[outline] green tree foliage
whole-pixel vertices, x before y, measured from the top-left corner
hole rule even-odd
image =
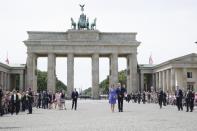
[[[48,90],[47,89],[47,72],[38,70],[37,73],[37,81],[38,91]],[[55,87],[57,92],[57,90],[65,90],[66,91],[67,90],[67,86],[62,82],[56,78],[56,87]]]
[[[90,87],[88,88],[83,91],[83,95],[90,96],[91,96],[91,89],[93,88]]]
[[[99,86],[102,93],[103,94],[108,94],[109,86],[109,76],[107,76],[107,78],[100,83]],[[118,75],[118,79],[121,84],[125,84],[126,86],[126,79],[127,81],[126,74],[126,70],[123,70],[119,72]]]

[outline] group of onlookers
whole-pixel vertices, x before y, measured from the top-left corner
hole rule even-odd
[[[61,109],[66,109],[65,103],[66,97],[65,92],[63,91],[58,91],[55,93],[45,91],[41,91],[37,93],[34,92],[29,89],[27,91],[21,92],[15,90],[11,91],[3,91],[0,86],[0,115],[9,114],[9,113],[13,115],[15,112],[17,116],[20,111],[23,112],[26,110],[28,110],[28,114],[32,114],[32,106],[39,108],[48,109],[56,108]],[[72,105],[71,109],[77,109],[77,105],[78,93],[75,88],[71,95],[72,101]]]
[[[119,112],[122,112],[123,110],[123,102],[124,98],[127,102],[133,101],[134,103],[138,103],[142,102],[144,105],[147,101],[147,103],[158,103],[161,109],[163,107],[161,106],[172,105],[176,105],[179,111],[182,110],[183,110],[183,105],[186,106],[186,110],[188,113],[189,109],[191,113],[192,112],[194,108],[194,104],[197,103],[197,98],[195,98],[195,94],[190,88],[186,91],[188,92],[183,92],[182,90],[177,87],[178,88],[175,92],[173,95],[173,93],[165,92],[162,90],[161,89],[157,92],[154,91],[150,92],[151,91],[147,92],[143,91],[141,94],[140,92],[128,94],[127,95],[125,85],[121,86],[120,82],[116,84],[112,84],[110,88],[109,89],[109,102],[111,105],[111,111],[114,112],[115,104],[116,104],[116,100],[118,100],[118,108]]]
[[[35,100],[36,98],[35,102],[36,102],[35,104],[37,108],[50,109],[57,109],[64,110],[62,109],[66,110],[65,100],[70,98],[68,96],[67,97],[64,90],[60,91],[58,91],[55,93],[44,91],[38,92],[35,96]],[[72,110],[74,106],[76,111],[77,108],[77,106],[78,92],[76,90],[75,88],[71,95],[72,101]]]
[[[3,116],[1,115],[7,114],[9,113],[13,115],[15,112],[16,114],[16,115],[21,111],[23,111],[28,110],[28,114],[32,114],[33,95],[32,91],[30,90],[32,89],[29,89],[25,92],[21,92],[14,90],[12,92],[8,91],[3,91],[0,87],[0,115]]]

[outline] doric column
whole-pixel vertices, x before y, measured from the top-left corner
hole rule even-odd
[[[67,96],[70,98],[72,92],[74,87],[74,55],[72,54],[68,54],[67,57]]]
[[[55,92],[56,84],[56,70],[55,72],[56,66],[56,57],[54,53],[49,53],[48,56],[48,68],[47,83],[47,89],[52,92],[54,93]]]
[[[167,92],[166,91],[166,75],[164,74],[166,74],[165,70],[163,71],[162,72],[162,79],[163,91]]]
[[[152,76],[152,85],[153,89],[152,87],[151,91],[155,91],[156,89],[156,73],[153,73]]]
[[[175,69],[173,67],[171,70],[171,91],[174,92],[175,92]]]
[[[4,90],[8,89],[7,88],[7,72],[5,72],[4,75]]]
[[[92,98],[94,99],[98,99],[99,97],[99,55],[97,54],[93,54],[92,59]]]
[[[10,88],[10,73],[8,73],[7,76],[7,89],[5,90],[10,90],[11,86]]]
[[[159,75],[159,89],[162,89],[162,74],[160,70]]]
[[[182,90],[187,90],[187,68],[183,68],[183,76],[182,87],[183,85]],[[181,77],[180,75],[179,77]]]
[[[141,91],[144,91],[144,73],[141,73],[140,76],[141,87]]]
[[[37,56],[33,53],[28,53],[27,62],[27,85],[26,89],[30,88],[34,91],[37,91]]]
[[[20,75],[19,73],[19,78],[20,80],[19,85],[19,89],[21,92],[24,88],[24,83],[23,85],[24,81],[24,77],[22,72]]]
[[[116,54],[112,54],[110,57],[110,83],[109,81],[110,85],[112,84],[116,84],[118,81],[118,55]]]
[[[3,85],[3,72],[0,71],[0,85],[2,89],[3,87],[2,88]]]
[[[155,73],[156,77],[156,88],[155,86],[156,91],[158,91],[159,85],[159,73],[157,72]]]
[[[137,54],[135,53],[131,53],[133,54],[128,55],[127,60],[128,64],[126,65],[129,67],[127,67],[129,71],[128,75],[128,79],[126,80],[129,80],[129,85],[127,85],[127,92],[129,93],[134,92],[134,93],[139,91],[137,84],[137,78],[138,80],[137,75]]]
[[[168,91],[170,91],[169,88],[169,83],[170,85],[169,80],[169,69],[167,69],[166,72],[166,91],[170,92]]]

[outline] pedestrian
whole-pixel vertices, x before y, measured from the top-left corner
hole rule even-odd
[[[119,83],[117,83],[117,90],[116,90],[118,101],[118,108],[119,112],[123,112],[123,104],[124,96],[126,93],[125,85],[121,86],[121,84]]]
[[[3,109],[2,101],[3,97],[3,92],[1,88],[1,84],[0,86],[0,116],[2,116],[4,114]]]
[[[163,105],[166,106],[167,100],[167,96],[166,92],[163,92]]]
[[[161,110],[162,107],[163,97],[163,90],[161,88],[158,94],[158,102]]]
[[[41,108],[42,95],[41,91],[40,90],[37,95],[38,95],[37,104],[37,108]]]
[[[193,91],[190,89],[189,88],[186,96],[186,106],[187,108],[186,112],[188,112],[190,108],[190,113],[191,111],[192,113],[194,106],[194,99],[195,95]]]
[[[19,102],[19,98],[16,91],[14,90],[13,89],[13,94],[11,96],[11,114],[12,116],[15,111],[17,116],[19,112],[19,105],[20,107]]]
[[[141,101],[141,93],[139,91],[137,94],[137,99],[139,105]]]
[[[32,110],[33,98],[33,93],[30,88],[28,92],[27,91],[28,96],[27,94],[28,100],[28,112],[29,110],[28,114],[32,114]]]
[[[62,90],[60,98],[61,105],[61,109],[65,109],[66,110],[65,102],[65,98],[66,98],[65,96],[65,92],[66,91]]]
[[[182,101],[183,97],[183,93],[182,90],[177,88],[177,90],[175,94],[176,96],[176,103],[178,110],[178,111],[183,110]]]
[[[144,91],[143,90],[142,99],[143,104],[145,104],[146,100],[146,92]]]
[[[117,96],[116,91],[116,89],[113,83],[112,85],[109,89],[109,102],[111,105],[111,111],[114,112],[114,110],[116,102]]]
[[[75,111],[77,109],[77,105],[78,93],[76,90],[75,88],[71,95],[72,101],[72,111],[74,106],[75,108],[74,107]]]

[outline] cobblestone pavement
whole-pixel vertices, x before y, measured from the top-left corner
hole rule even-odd
[[[76,111],[70,109],[71,105],[71,101],[66,101],[67,110],[63,110],[51,109],[53,110],[35,109],[33,110],[33,114],[21,113],[18,115],[6,115],[0,118],[0,131],[47,131],[197,131],[197,109],[193,112],[189,112],[181,111],[177,111],[177,108],[174,106],[169,106],[159,109],[159,106],[155,104],[145,104],[128,103],[124,102],[124,112],[118,113],[116,104],[116,112],[111,113],[109,104],[107,100],[78,100],[78,110]]]

